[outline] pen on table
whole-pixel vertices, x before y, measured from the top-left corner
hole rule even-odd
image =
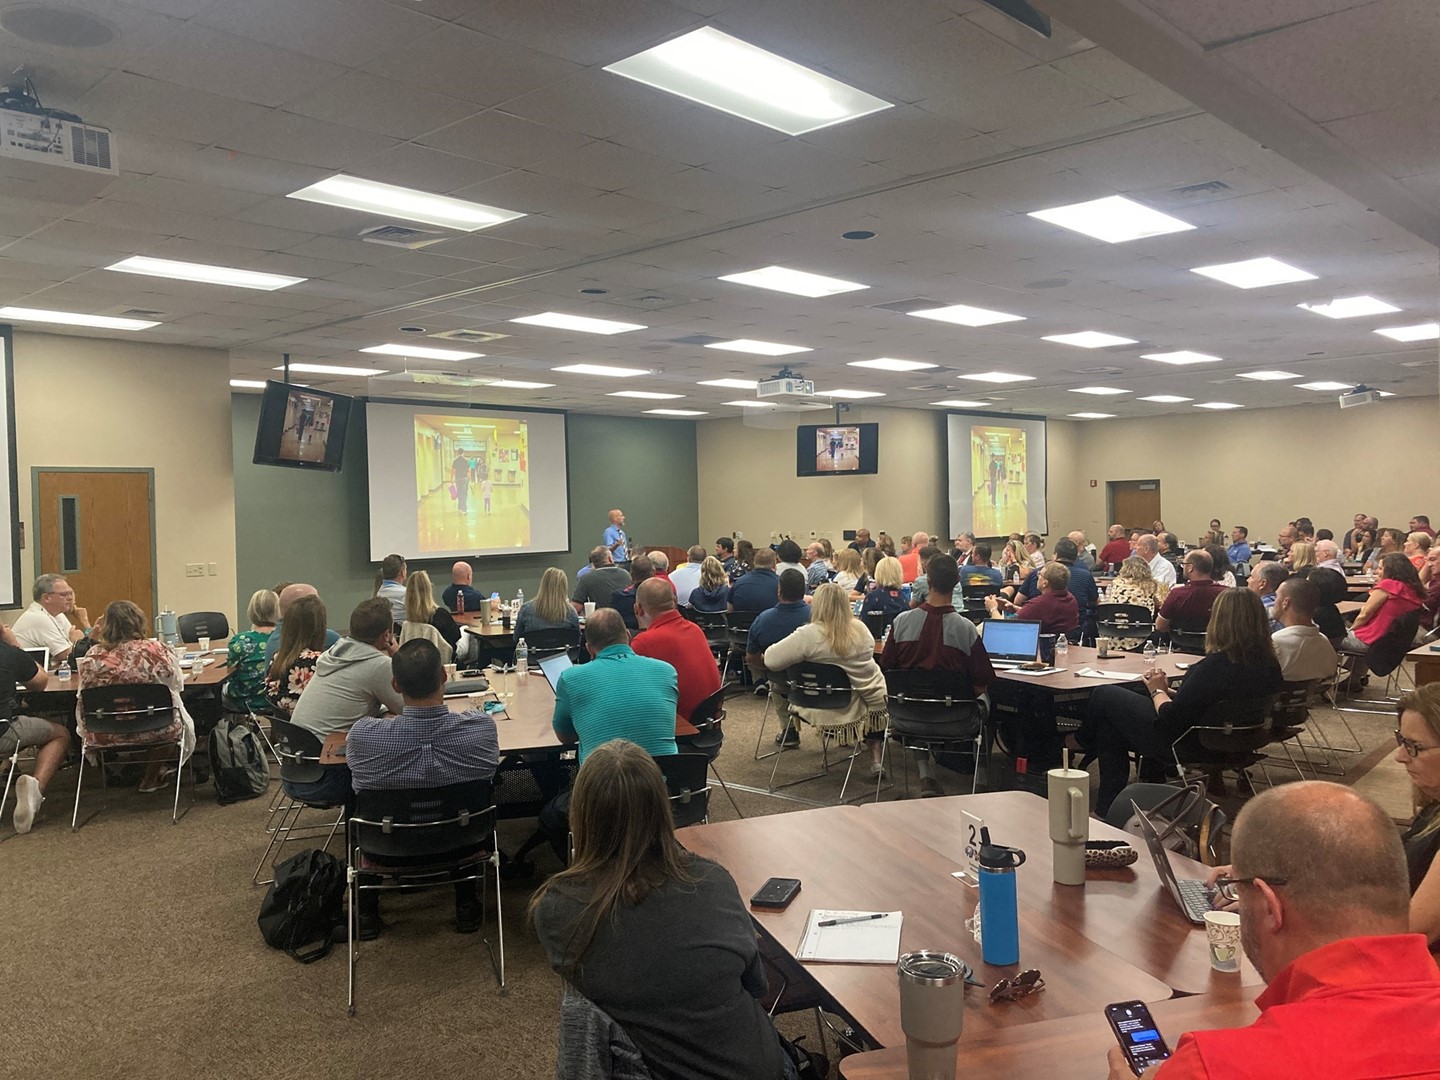
[[[820,927],[827,927],[861,922],[875,920],[887,917],[888,913],[876,913],[866,915],[836,919],[823,920],[816,924]]]

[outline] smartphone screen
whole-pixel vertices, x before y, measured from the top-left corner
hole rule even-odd
[[[1118,1040],[1126,1057],[1137,1076],[1171,1056],[1171,1051],[1159,1032],[1146,1005],[1138,1000],[1112,1004],[1105,1007],[1105,1016]]]
[[[750,904],[754,907],[776,910],[783,910],[800,890],[801,883],[799,879],[781,878],[771,878],[751,897]]]

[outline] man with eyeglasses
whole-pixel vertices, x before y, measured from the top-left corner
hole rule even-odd
[[[1244,952],[1269,984],[1256,1000],[1261,1016],[1247,1028],[1185,1033],[1170,1058],[1153,1074],[1159,1080],[1193,1077],[1303,1077],[1392,1078],[1440,1075],[1440,972],[1422,934],[1409,933],[1410,898],[1406,860],[1397,831],[1385,810],[1350,787],[1327,782],[1305,781],[1274,787],[1250,801],[1238,814],[1232,840],[1233,866],[1218,869],[1215,883],[1223,895],[1238,897]],[[1110,1080],[1134,1077],[1117,1046],[1109,1053]]]
[[[75,590],[62,575],[50,573],[42,575],[35,580],[32,592],[33,602],[14,623],[13,632],[21,648],[49,648],[51,663],[57,663],[70,658],[75,646],[90,632],[91,626],[86,610],[76,605]]]

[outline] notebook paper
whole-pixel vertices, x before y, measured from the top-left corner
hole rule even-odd
[[[820,922],[833,919],[845,919],[878,914],[874,912],[819,909],[812,909],[796,955],[801,961],[893,964],[898,962],[902,915],[900,911],[884,913],[886,917],[825,927],[818,926]]]

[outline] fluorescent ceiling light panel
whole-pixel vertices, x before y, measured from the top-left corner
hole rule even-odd
[[[964,305],[956,304],[934,309],[925,309],[908,312],[912,316],[957,324],[972,327],[979,327],[1016,321],[1023,321],[1026,317]]]
[[[738,339],[729,341],[711,343],[704,346],[708,348],[770,356],[778,356],[813,351],[810,347],[790,345],[747,339]]]
[[[672,400],[686,396],[681,394],[643,391],[620,391],[607,394],[607,396],[614,396],[652,400]]]
[[[242,389],[264,389],[267,385],[265,381],[237,379],[231,379],[229,382],[230,387]]]
[[[359,349],[363,353],[415,358],[455,361],[482,357],[486,354],[457,350],[401,344],[384,344]]]
[[[811,298],[819,298],[869,288],[867,285],[777,266],[770,266],[747,272],[721,276],[718,280],[760,288]]]
[[[686,417],[708,415],[707,411],[696,410],[659,408],[654,409],[643,410],[647,414],[682,417]]]
[[[291,363],[288,369],[292,372],[346,376],[373,377],[388,374],[383,370],[345,366],[303,363]],[[276,371],[285,371],[284,365],[272,369]]]
[[[1277,370],[1263,370],[1245,373],[1239,373],[1236,377],[1258,381],[1284,381],[1302,377],[1298,374]]]
[[[851,366],[896,372],[905,372],[935,368],[937,364],[892,358],[877,358],[872,360],[868,360],[849,362],[847,366]]]
[[[991,402],[981,401],[973,401],[957,399],[949,399],[930,403],[933,405],[951,408],[987,408],[991,406]]]
[[[1316,279],[1318,276],[1270,257],[1264,257],[1239,262],[1192,268],[1192,272],[1244,289],[1248,289]]]
[[[607,66],[605,70],[791,135],[799,135],[893,107],[890,103],[710,27],[703,27]]]
[[[1193,225],[1122,196],[1111,196],[1085,202],[1031,212],[1029,216],[1090,236],[1108,243],[1117,243],[1194,229]]]
[[[1115,414],[1108,414],[1096,412],[1079,412],[1081,413],[1068,414],[1069,417],[1083,419],[1103,419],[1114,418]]]
[[[614,377],[635,377],[649,374],[649,369],[639,369],[583,363],[577,363],[553,368],[553,371],[578,374]]]
[[[1397,341],[1406,342],[1429,340],[1435,340],[1440,337],[1440,323],[1431,322],[1407,326],[1379,329],[1374,332]]]
[[[1318,381],[1301,384],[1296,384],[1298,388],[1319,392],[1339,392],[1351,390],[1357,384],[1332,381]]]
[[[1067,334],[1047,336],[1042,340],[1089,349],[1123,345],[1137,344],[1136,340],[1096,331],[1084,331]]]
[[[430,224],[465,232],[472,232],[526,216],[521,213],[446,196],[340,174],[288,194],[289,198],[379,214],[384,216]]]
[[[1142,397],[1137,400],[1148,402],[1166,404],[1175,404],[1193,401],[1193,398],[1175,395],[1166,395],[1162,394]]]
[[[1318,304],[1300,303],[1297,307],[1334,319],[1343,319],[1371,315],[1397,312],[1401,309],[1375,297],[1367,295],[1333,299],[1329,303]]]
[[[133,256],[106,267],[107,270],[202,283],[272,291],[304,282],[306,278],[258,272],[241,269],[140,256]]]
[[[1034,377],[996,371],[986,372],[962,375],[963,379],[999,384],[1027,381],[1034,381]]]
[[[520,380],[499,379],[486,384],[490,387],[505,389],[530,390],[554,387],[555,384]]]
[[[1090,387],[1071,388],[1069,392],[1100,396],[1116,396],[1131,393],[1132,391],[1120,388],[1097,386]]]
[[[847,389],[835,389],[837,390],[818,391],[817,396],[827,397],[846,400],[855,400],[885,396],[883,392],[866,391]]]
[[[777,407],[776,403],[766,401],[752,400],[735,400],[722,403],[722,404],[744,408],[772,408]]]
[[[646,329],[645,325],[552,312],[546,312],[535,315],[508,320],[515,323],[605,335],[610,335]]]
[[[703,381],[697,385],[730,389],[753,390],[757,389],[758,382],[754,380],[749,380],[729,378]]]
[[[0,318],[18,322],[35,322],[116,330],[137,331],[159,325],[158,321],[153,321],[20,307],[0,307]]]
[[[1188,350],[1179,350],[1170,352],[1150,354],[1142,354],[1141,358],[1178,366],[1215,362],[1220,362],[1223,358]]]
[[[1213,401],[1209,402],[1195,403],[1193,407],[1214,410],[1229,410],[1242,408],[1243,406],[1239,404],[1226,402]]]

